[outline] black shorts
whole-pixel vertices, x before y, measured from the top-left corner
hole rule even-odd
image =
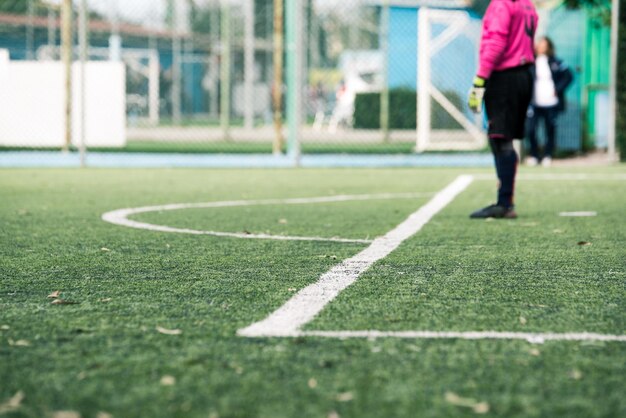
[[[493,72],[486,85],[485,100],[485,105],[488,121],[488,133],[490,138],[524,139],[525,134],[525,123],[528,108],[532,99],[533,85],[533,80],[530,70],[530,66],[522,66],[502,71]]]

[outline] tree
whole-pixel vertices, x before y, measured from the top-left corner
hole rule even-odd
[[[47,13],[49,6],[40,0],[30,0],[30,2],[26,0],[0,0],[0,13],[5,13],[25,15],[29,13],[29,8],[32,4],[33,9],[32,10],[35,15],[44,15]]]
[[[584,8],[590,11],[592,15],[602,21],[603,24],[610,24],[611,0],[564,0],[564,3],[567,8],[576,9]],[[472,3],[472,9],[473,9],[482,16],[491,1],[492,0],[474,0]]]
[[[599,20],[606,25],[610,25],[611,19],[611,0],[565,0],[564,3],[568,8],[573,9],[577,9],[584,8],[588,10],[594,18]]]

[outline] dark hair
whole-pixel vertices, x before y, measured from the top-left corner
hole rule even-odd
[[[550,37],[546,36],[545,36],[540,39],[546,41],[547,45],[548,43],[548,48],[547,55],[551,57],[554,57],[555,55],[555,48],[554,43]]]

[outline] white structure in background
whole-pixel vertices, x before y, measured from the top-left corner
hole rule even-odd
[[[329,131],[334,134],[340,124],[344,124],[348,126],[352,126],[355,107],[355,102],[357,94],[371,92],[378,92],[382,90],[382,80],[384,59],[382,51],[346,51],[341,55],[339,66],[343,76],[342,84],[336,92],[336,103],[329,124]],[[316,126],[322,125],[317,120],[320,115],[316,115]]]
[[[64,70],[61,62],[11,61],[7,50],[0,50],[0,85],[3,91],[0,97],[0,146],[38,147],[62,147],[64,143],[64,108],[65,100],[63,88]],[[122,62],[90,62],[85,65],[87,70],[85,98],[86,147],[122,147],[126,145],[126,135],[125,68]],[[73,69],[74,86],[73,99],[75,103],[80,103],[80,63],[75,63]],[[80,136],[81,128],[80,107],[74,106],[73,138],[77,141]]]
[[[423,7],[418,10],[418,40],[417,44],[418,70],[417,89],[418,93],[417,114],[417,132],[416,151],[420,152],[430,149],[438,149],[432,127],[432,100],[436,101],[463,129],[467,133],[466,140],[462,141],[467,143],[464,149],[471,148],[479,149],[486,146],[486,137],[482,128],[482,119],[471,120],[444,95],[432,82],[431,66],[433,57],[459,36],[466,36],[478,44],[476,25],[466,11],[446,10]],[[438,35],[433,36],[433,25],[446,26]],[[444,138],[448,137],[450,133],[446,132]],[[429,94],[421,94],[425,91]]]
[[[254,62],[254,68],[251,72],[251,79],[246,82],[235,84],[233,90],[233,110],[235,115],[243,117],[246,122],[246,129],[252,129],[254,118],[265,116],[271,109],[271,89],[268,83],[262,82],[260,79],[261,70],[259,64]],[[206,78],[207,84],[205,88],[210,87],[211,79],[208,72]],[[249,85],[250,81],[253,84]]]

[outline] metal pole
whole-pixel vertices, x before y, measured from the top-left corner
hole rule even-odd
[[[382,84],[383,83],[381,94],[380,113],[380,123],[384,142],[389,142],[390,138],[389,115],[390,110],[389,97],[389,85],[388,81],[389,65],[389,21],[390,17],[389,0],[385,0],[383,4],[381,19],[382,44],[381,47],[383,55]]]
[[[273,152],[275,156],[283,152],[282,151],[284,141],[282,129],[282,98],[283,76],[283,63],[284,41],[283,21],[284,15],[283,0],[274,0],[274,26],[273,59],[274,78],[272,91],[273,95],[275,138],[273,144]]]
[[[160,88],[159,81],[160,74],[159,73],[160,67],[158,50],[156,46],[150,49],[149,68],[149,114],[150,124],[154,126],[158,126],[160,120],[159,107]]]
[[[28,0],[28,9],[26,37],[26,54],[27,60],[34,60],[34,0]]]
[[[252,129],[254,124],[254,87],[255,53],[255,37],[254,0],[246,0],[244,3],[244,16],[245,20],[244,27],[244,56],[245,54],[244,63],[244,125],[246,129]]]
[[[73,45],[72,32],[72,0],[63,0],[62,7],[62,59],[65,72],[65,85],[64,89],[65,95],[65,140],[62,150],[68,152],[72,141],[72,55],[72,49]]]
[[[217,120],[218,116],[219,98],[217,76],[219,72],[219,58],[214,48],[211,48],[211,54],[209,58],[209,66],[208,70],[210,79],[210,107],[209,112],[212,119]],[[212,45],[218,45],[220,36],[219,19],[219,10],[220,12],[219,0],[217,0],[217,4],[213,5],[210,12],[210,38]]]
[[[172,113],[173,123],[176,125],[180,124],[181,120],[181,41],[179,29],[177,0],[171,0],[172,28],[172,54],[173,58],[172,65],[172,88],[171,92],[172,108]]]
[[[318,21],[318,17],[316,15],[315,4],[310,0],[309,4],[310,16],[310,42],[309,46],[310,54],[310,64],[311,68],[319,68],[321,59],[320,54],[319,42],[320,40],[320,25]]]
[[[88,54],[88,42],[87,25],[88,21],[87,16],[87,7],[86,0],[81,0],[80,9],[80,25],[79,32],[80,54],[80,65],[81,69],[80,74],[80,106],[80,140],[79,144],[80,162],[81,167],[86,167],[86,125],[87,121],[86,114],[86,100],[87,96],[86,91],[86,77]]]
[[[56,13],[55,13],[52,5],[48,5],[48,16],[47,21],[48,29],[47,27],[48,33],[47,35],[48,39],[48,46],[51,48],[56,46]]]
[[[122,39],[120,33],[119,21],[118,6],[118,0],[110,0],[111,21],[111,35],[109,39],[109,60],[114,61],[118,61],[122,60]]]
[[[151,29],[148,42],[149,55],[148,72],[149,119],[151,126],[158,126],[160,119],[160,110],[159,106],[160,92],[160,58],[158,46],[158,41],[155,29]],[[151,19],[155,19],[155,14],[153,14]]]
[[[611,62],[609,92],[609,120],[608,143],[608,155],[611,160],[615,160],[617,156],[616,145],[617,95],[617,76],[618,64],[619,24],[619,0],[612,0],[612,8],[611,45]],[[622,152],[626,152],[626,150],[622,150]]]
[[[302,111],[302,61],[303,55],[302,40],[303,38],[301,30],[303,17],[301,3],[296,1],[287,1],[285,10],[286,12],[286,40],[287,62],[287,111],[288,133],[288,156],[293,159],[296,166],[299,165],[300,155],[300,143],[299,141]]]
[[[230,20],[230,7],[229,0],[222,0],[221,38],[221,73],[220,77],[221,91],[221,126],[225,140],[230,140],[230,120],[231,102],[230,98],[231,76],[231,69]]]
[[[417,137],[416,152],[423,152],[428,146],[430,138],[431,110],[430,77],[430,41],[431,33],[430,28],[429,9],[426,7],[421,7],[418,13],[418,61],[417,65],[418,71],[417,102]]]

